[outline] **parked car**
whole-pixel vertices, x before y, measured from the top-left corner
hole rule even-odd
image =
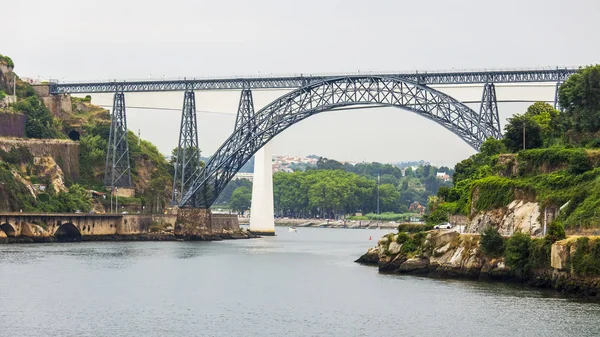
[[[434,226],[434,229],[451,229],[452,227],[451,223],[445,222]]]

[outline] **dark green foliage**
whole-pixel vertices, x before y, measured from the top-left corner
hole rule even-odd
[[[591,132],[596,132],[600,130],[600,65],[586,67],[576,74],[572,75],[559,89],[559,98],[560,106],[565,109],[564,113],[569,119],[567,126],[572,126],[576,131]]]
[[[513,199],[515,188],[519,187],[519,184],[513,180],[506,178],[494,176],[490,176],[476,181],[472,185],[473,194],[472,197],[476,209],[480,211],[494,209],[508,205]]]
[[[12,59],[10,57],[6,56],[0,54],[0,63],[5,63],[8,67],[13,68],[14,68],[14,63]]]
[[[35,92],[32,85],[22,81],[17,81],[16,88],[16,93],[18,98],[25,98],[30,97],[35,95]]]
[[[493,227],[489,227],[482,233],[480,242],[483,251],[487,256],[494,257],[498,257],[502,255],[504,251],[504,239],[499,233],[497,228]]]
[[[422,252],[424,242],[427,234],[424,232],[420,232],[415,234],[403,243],[400,250],[402,254],[409,255],[417,254]]]
[[[480,150],[480,152],[487,156],[493,156],[501,153],[505,153],[506,151],[506,147],[504,143],[500,140],[493,138],[487,138],[482,144]]]
[[[0,159],[10,164],[18,165],[19,164],[30,164],[33,160],[33,156],[28,148],[21,146],[11,148],[11,150],[7,152],[0,149]]]
[[[36,96],[31,96],[21,100],[11,106],[13,109],[26,115],[26,136],[32,138],[58,138],[59,134],[58,130],[59,126],[54,120],[50,112]]]
[[[552,243],[562,240],[566,238],[566,235],[565,230],[563,224],[559,221],[554,221],[548,226],[547,233],[545,237],[546,240]]]
[[[597,239],[591,240],[587,237],[582,237],[577,239],[574,254],[570,255],[568,260],[574,272],[582,276],[600,276],[600,240]]]
[[[231,209],[241,214],[246,210],[250,208],[252,196],[252,192],[251,189],[245,186],[242,186],[235,189],[232,194],[230,200],[229,205]]]
[[[522,175],[543,173],[539,169],[552,170],[563,168],[568,168],[571,173],[576,174],[580,174],[592,168],[585,149],[579,148],[549,147],[551,148],[536,149],[521,151],[518,155],[519,169]]]
[[[214,205],[225,205],[229,203],[232,195],[233,191],[240,187],[244,186],[251,190],[252,188],[252,182],[247,179],[236,179],[230,181],[223,190],[216,200]]]
[[[100,187],[102,184],[103,174],[103,170],[106,158],[107,140],[102,138],[100,135],[86,134],[80,138],[79,145],[80,143],[80,178],[82,182],[91,186]]]
[[[508,239],[505,245],[505,261],[507,265],[521,276],[525,276],[529,269],[530,265],[529,261],[531,238],[527,235],[519,232],[514,234],[511,238]]]
[[[540,148],[543,144],[543,142],[540,125],[532,118],[526,115],[516,115],[508,119],[509,123],[505,126],[504,143],[508,151],[515,152],[519,151],[523,149],[523,130],[525,130],[525,149]]]
[[[0,202],[0,210],[7,211],[20,211],[18,210],[28,211],[32,210],[32,205],[36,202],[25,185],[15,179],[9,168],[8,164],[4,162],[0,162]],[[7,210],[2,208],[7,207]]]
[[[399,232],[397,236],[396,241],[399,244],[403,244],[410,239],[410,236],[404,232]]]
[[[532,270],[542,268],[550,268],[550,258],[552,242],[546,239],[535,239],[530,242],[529,256],[529,260],[526,270]]]
[[[44,212],[73,212],[77,210],[84,212],[90,211],[92,204],[92,199],[87,190],[81,186],[76,184],[70,186],[68,192],[60,192],[57,194],[53,193],[53,186],[48,186],[49,193],[48,194],[48,198],[43,198],[47,200],[47,201],[38,200],[35,206],[36,210]]]
[[[397,228],[398,232],[401,233],[405,232],[406,233],[412,233],[423,232],[428,231],[433,229],[433,225],[421,224],[399,224]]]

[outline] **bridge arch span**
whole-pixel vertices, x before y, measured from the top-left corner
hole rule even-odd
[[[72,240],[81,238],[82,235],[80,231],[74,224],[70,223],[62,223],[57,229],[54,234],[59,240],[62,239]]]
[[[375,105],[385,107],[395,107],[411,111],[435,122],[456,134],[473,148],[478,149],[482,142],[489,137],[499,138],[501,134],[500,127],[495,121],[495,116],[481,115],[457,100],[432,88],[392,76],[346,76],[348,77],[333,78],[307,85],[286,94],[267,105],[234,131],[231,135],[215,153],[201,171],[197,173],[197,178],[180,202],[180,207],[210,207],[222,190],[240,168],[263,146],[274,137],[289,127],[311,116],[327,111],[355,106]]]
[[[1,230],[5,233],[7,237],[14,237],[18,236],[16,235],[17,233],[15,227],[9,223],[4,223],[0,225],[0,230]]]

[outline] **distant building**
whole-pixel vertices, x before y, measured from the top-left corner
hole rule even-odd
[[[412,211],[417,212],[421,215],[423,215],[425,211],[425,207],[419,204],[419,202],[415,201],[409,207],[409,211]]]
[[[246,179],[250,181],[253,181],[253,173],[249,173],[237,172],[232,179],[233,180]]]
[[[437,172],[436,174],[436,178],[445,182],[446,182],[450,180],[450,176],[447,173],[443,172]]]

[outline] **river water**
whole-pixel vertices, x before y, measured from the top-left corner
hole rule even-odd
[[[353,262],[384,234],[385,230],[300,228],[297,233],[289,233],[286,228],[277,228],[277,236],[258,239],[215,242],[107,242],[0,245],[0,281],[3,290],[0,299],[0,336],[287,336],[600,336],[600,304],[564,298],[553,293],[511,285],[378,274],[376,268],[359,265]]]

